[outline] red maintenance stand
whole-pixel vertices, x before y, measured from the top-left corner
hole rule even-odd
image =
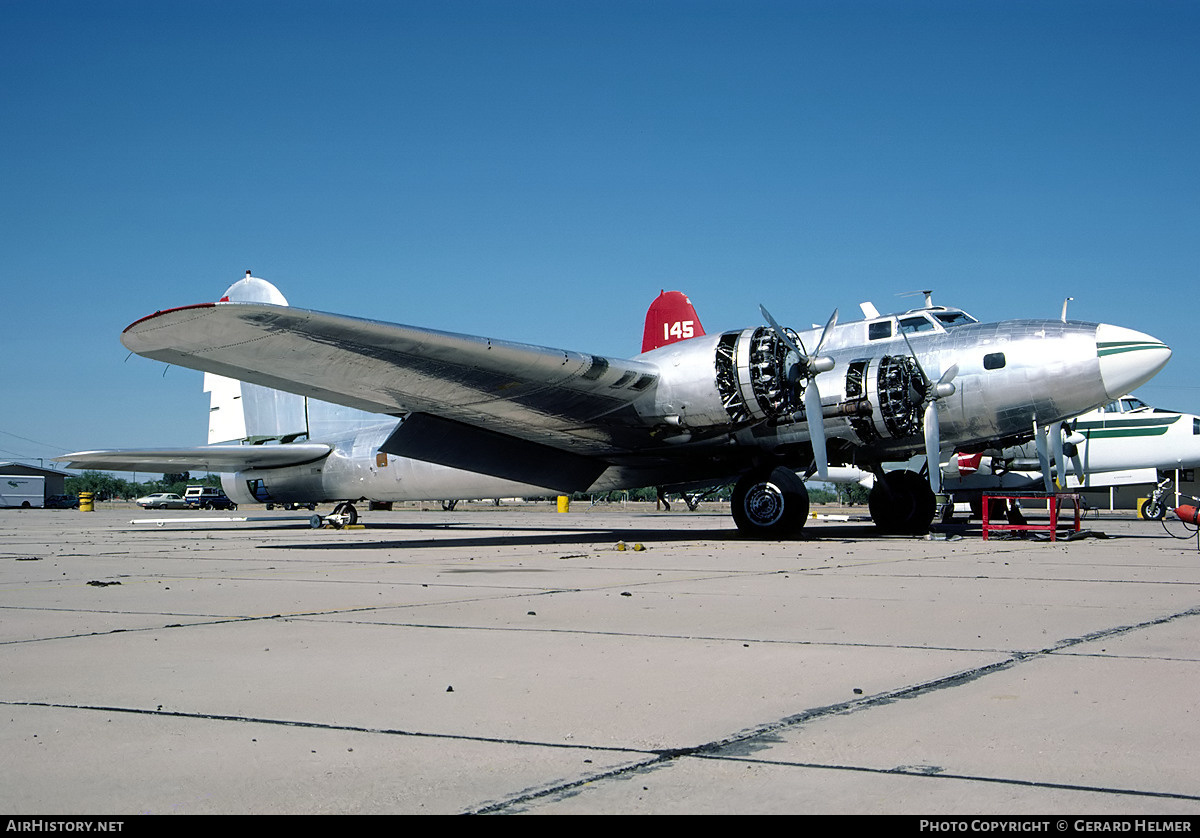
[[[1074,531],[1079,533],[1081,526],[1081,496],[1076,493],[1049,493],[1016,492],[1001,494],[984,494],[982,498],[983,504],[983,539],[988,540],[990,531],[1049,531],[1051,542],[1056,541],[1059,510],[1063,503],[1071,503],[1074,508]],[[1025,500],[1043,500],[1048,504],[1049,524],[1009,524],[1006,517],[1004,524],[990,522],[990,509],[992,500],[1003,500],[1007,502]]]

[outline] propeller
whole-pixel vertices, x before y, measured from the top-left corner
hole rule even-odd
[[[798,360],[787,373],[788,380],[794,384],[803,378],[807,381],[804,391],[804,405],[818,478],[824,480],[828,478],[827,444],[821,405],[821,399],[816,380],[818,374],[833,369],[835,363],[832,358],[819,355],[826,339],[837,322],[838,310],[834,310],[823,329],[813,354],[808,353],[798,335],[795,340],[781,327],[764,306],[760,304],[760,311],[780,340],[797,355]]]
[[[1064,449],[1063,438],[1063,422],[1055,422],[1048,425],[1047,432],[1051,452],[1056,469],[1057,482],[1061,483],[1061,487],[1065,489],[1066,481],[1066,458]]]
[[[1087,474],[1078,448],[1087,440],[1086,436],[1076,431],[1074,419],[1068,424],[1064,424],[1063,432],[1064,436],[1063,443],[1066,456],[1070,457],[1073,470],[1080,484],[1084,484]]]
[[[1067,470],[1066,461],[1070,456],[1073,471],[1080,483],[1083,483],[1086,475],[1079,453],[1078,447],[1087,438],[1073,430],[1072,425],[1061,421],[1050,424],[1045,430],[1048,439],[1049,453],[1045,462],[1039,452],[1039,458],[1043,466],[1043,475],[1049,491],[1053,491],[1052,482],[1046,472],[1050,460],[1054,463],[1057,469],[1057,480],[1062,488],[1066,488]]]
[[[910,400],[915,403],[919,399],[924,401],[923,425],[929,480],[931,488],[936,495],[941,493],[940,443],[940,422],[938,401],[954,394],[956,390],[953,380],[958,372],[958,364],[953,364],[944,371],[936,383],[931,380],[923,368],[905,332],[901,331],[914,363],[924,382],[924,393],[910,392]]]
[[[1048,437],[1049,427],[1039,426],[1035,418],[1033,425],[1035,446],[1043,477],[1045,488],[1048,493],[1053,493],[1055,489],[1051,468],[1051,460],[1050,444]],[[1061,432],[1058,437],[1061,439]]]

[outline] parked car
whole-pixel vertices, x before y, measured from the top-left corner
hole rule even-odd
[[[188,503],[179,495],[171,493],[156,493],[136,499],[135,503],[140,506],[146,509],[185,509],[189,507]]]
[[[44,506],[49,509],[67,509],[78,508],[79,502],[77,495],[72,494],[60,494],[47,497]]]
[[[188,486],[185,491],[184,499],[192,508],[233,510],[237,508],[236,503],[226,496],[221,488],[209,486]]]

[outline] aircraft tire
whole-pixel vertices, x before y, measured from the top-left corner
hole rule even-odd
[[[809,500],[807,490],[802,480],[788,468],[778,467],[751,471],[743,476],[736,485],[731,498],[732,515],[741,534],[754,538],[777,539],[797,534],[803,527],[809,511]]]
[[[936,499],[927,481],[914,471],[898,470],[886,473],[883,480],[878,482],[869,495],[868,504],[872,519],[883,534],[904,534],[917,535],[927,533],[936,513]]]
[[[1151,499],[1147,499],[1142,505],[1141,509],[1142,517],[1148,520],[1162,520],[1165,516],[1167,510],[1165,505],[1155,505]]]
[[[358,514],[355,506],[351,503],[347,502],[343,502],[336,505],[333,511],[333,515],[341,515],[343,514],[347,516],[344,526],[352,526],[358,522]]]

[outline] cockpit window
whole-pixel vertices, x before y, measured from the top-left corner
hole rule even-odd
[[[1148,405],[1138,398],[1127,396],[1109,403],[1102,408],[1100,412],[1111,413],[1126,413],[1138,410],[1149,409]]]
[[[974,318],[964,312],[957,311],[934,312],[934,316],[945,326],[954,326],[977,322]]]
[[[870,341],[892,337],[892,324],[890,320],[871,322],[868,328],[869,332],[868,336]]]
[[[932,321],[923,316],[905,317],[900,322],[900,330],[904,333],[917,333],[921,332],[934,331],[935,327]]]

